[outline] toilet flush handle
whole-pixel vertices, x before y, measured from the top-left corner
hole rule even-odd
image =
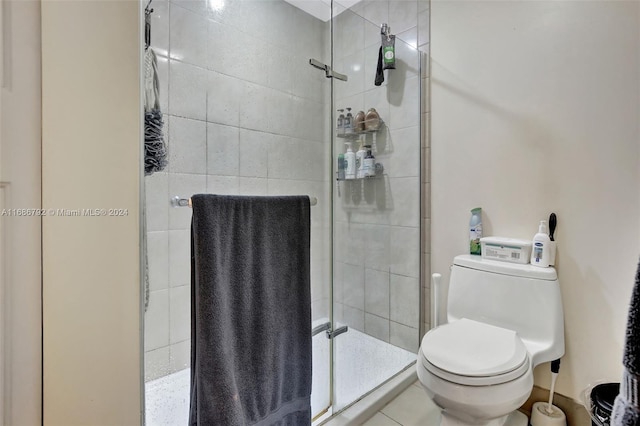
[[[438,273],[432,273],[432,299],[431,306],[432,304],[431,315],[431,324],[432,328],[437,327],[440,323],[440,317],[441,295],[442,292],[441,287],[441,280],[442,276]]]

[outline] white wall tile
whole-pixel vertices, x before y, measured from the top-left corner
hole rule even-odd
[[[170,288],[170,343],[176,343],[190,339],[191,325],[191,320],[190,313],[191,309],[190,296],[190,285],[185,285],[185,286]]]
[[[388,272],[390,263],[390,228],[385,225],[370,225],[364,227],[365,239],[365,245],[362,247],[366,254],[365,257],[365,264],[367,268]],[[379,217],[383,215],[375,215]]]
[[[174,372],[182,370],[190,367],[191,340],[187,340],[185,341],[173,344],[169,348],[169,366],[171,371]]]
[[[207,172],[211,175],[219,175],[238,176],[239,172],[239,129],[236,127],[207,123]]]
[[[420,154],[420,128],[418,123],[414,126],[396,130],[392,129],[390,132],[391,143],[393,147],[393,153],[390,157],[386,171],[390,177],[418,177],[420,172]]]
[[[417,49],[418,45],[418,27],[413,27],[402,32],[397,34],[396,41],[396,45],[400,46],[404,43],[413,49]],[[411,61],[406,61],[408,62],[415,63],[412,59]]]
[[[389,23],[389,2],[386,0],[364,0],[364,18],[369,21],[375,24],[379,29],[382,23]]]
[[[417,77],[398,82],[398,74],[393,74],[388,87],[390,91],[391,104],[390,105],[390,119],[386,124],[392,129],[397,129],[419,125],[420,119],[420,79]]]
[[[370,269],[366,269],[365,274],[365,312],[373,314],[383,318],[389,318],[389,273]]]
[[[390,343],[414,353],[417,353],[419,345],[419,330],[416,328],[406,326],[392,321],[390,324]]]
[[[418,13],[418,45],[421,46],[425,44],[430,42],[430,13],[427,5],[427,8],[423,10]],[[428,6],[428,2],[418,2],[421,3],[427,3]]]
[[[365,333],[376,338],[381,340],[385,342],[389,342],[389,336],[390,328],[388,319],[382,318],[365,312]]]
[[[395,274],[391,274],[390,279],[390,320],[418,329],[419,323],[419,293],[420,289],[418,279],[413,277],[407,277]]]
[[[145,313],[144,348],[145,352],[163,347],[169,345],[169,289],[150,292],[148,309]]]
[[[244,82],[239,79],[213,71],[208,71],[207,101],[207,121],[209,122],[234,126],[239,126],[240,98],[243,92]]]
[[[207,94],[206,88],[207,82],[207,73],[205,69],[197,67],[174,60],[170,60],[170,72],[169,113],[177,116],[201,120],[206,120]]]
[[[202,67],[206,67],[207,41],[207,28],[208,22],[205,17],[182,7],[172,7],[170,15],[170,56],[171,58]]]
[[[231,195],[239,193],[239,177],[235,176],[225,176],[207,175],[207,187],[206,192],[208,193],[222,195]]]
[[[177,196],[184,198],[188,198],[195,194],[206,192],[206,175],[182,174],[172,173],[169,177],[169,193],[167,199],[167,206],[170,202],[170,198]],[[176,208],[170,207],[169,214],[169,230],[190,229],[191,221],[191,209],[184,207],[178,207]]]
[[[419,246],[420,230],[417,228],[395,226],[390,228],[390,272],[393,273],[407,276],[418,277],[420,265],[419,260]]]
[[[399,178],[391,178],[390,183],[391,191],[393,195],[393,210],[390,212],[389,219],[391,225],[420,228],[420,201],[421,185],[419,177],[415,177]]]
[[[169,239],[167,231],[147,232],[147,253],[149,276],[149,286],[151,292],[168,288],[169,284]]]
[[[240,114],[239,119],[241,128],[263,131],[273,131],[274,125],[269,118],[273,117],[274,112],[269,111],[273,109],[286,108],[287,104],[278,104],[274,98],[278,92],[272,89],[249,82],[245,82],[240,100]],[[285,94],[282,94],[278,100],[286,102]]]
[[[145,382],[162,377],[170,373],[169,360],[169,347],[166,346],[161,348],[145,352],[144,357],[144,372]]]
[[[324,71],[315,68],[309,65],[309,58],[305,56],[293,56],[290,63],[291,69],[291,76],[293,83],[287,91],[297,96],[315,101],[321,103],[326,107],[324,103],[324,91],[326,87],[330,85],[330,79],[326,78]],[[324,63],[329,63],[325,60],[318,57],[317,59]],[[274,87],[271,83],[269,87]]]
[[[341,26],[338,39],[334,38],[334,44],[337,47],[338,56],[344,57],[362,51],[365,42],[364,27],[364,20],[362,17],[350,10],[347,10],[340,14],[335,24]]]
[[[169,187],[168,183],[169,179],[167,173],[156,173],[145,177],[145,204],[146,226],[148,232],[153,231],[159,231],[166,230],[168,226],[169,210]]]
[[[364,270],[363,266],[346,264],[343,267],[343,300],[344,304],[360,310],[364,310],[364,295],[365,291],[364,284]]]
[[[364,47],[374,47],[376,51],[376,57],[366,56],[365,61],[371,61],[377,63],[377,51],[381,44],[380,24],[376,24],[372,22],[365,20],[364,23]]]
[[[267,178],[268,145],[268,140],[272,139],[271,135],[255,131],[241,129],[239,136],[240,140],[239,151],[239,175],[245,177],[256,177]],[[265,190],[266,188],[266,179],[265,181]]]
[[[259,178],[239,177],[239,189],[238,193],[241,195],[266,195],[268,191],[267,186],[267,179],[263,178]]]
[[[364,332],[364,311],[358,309],[347,305],[342,305],[343,313],[343,322],[351,328]]]
[[[205,121],[194,120],[178,117],[170,116],[170,123],[169,146],[169,170],[173,173],[182,173],[205,174],[207,170],[206,163],[207,157],[206,132],[207,130]]]
[[[296,92],[295,87],[295,81],[298,74],[311,74],[315,69],[310,66],[308,62],[310,57],[304,58],[292,55],[292,50],[269,43],[264,43],[263,48],[267,49],[268,53],[267,57],[262,58],[263,62],[260,66],[263,77],[266,80],[264,85],[273,89],[292,94]]]
[[[341,92],[342,96],[347,97],[362,93],[365,88],[364,70],[366,60],[371,60],[371,58],[365,58],[364,50],[360,50],[343,57],[342,68],[336,68],[335,71],[348,75],[348,82],[343,82],[338,80],[335,84],[340,86],[344,85],[344,89]],[[373,81],[367,82],[367,87],[373,86]],[[348,106],[354,107],[354,105],[345,105]]]
[[[169,40],[169,33],[170,29],[169,24],[169,2],[166,0],[155,0],[152,5],[153,11],[151,15],[151,46],[157,55],[168,56]]]
[[[339,303],[343,303],[344,299],[344,263],[339,260],[334,261],[333,275],[334,273],[333,284],[333,293],[334,301]]]
[[[176,6],[184,8],[202,15],[206,12],[207,0],[171,0],[172,8]]]
[[[190,251],[190,229],[176,230],[169,231],[169,283],[171,287],[183,286],[190,283],[191,258]]]
[[[394,35],[402,32],[417,25],[417,0],[389,0],[389,24]]]

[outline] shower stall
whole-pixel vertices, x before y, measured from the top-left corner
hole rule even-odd
[[[424,260],[421,233],[423,214],[421,120],[424,107],[424,55],[418,47],[428,35],[418,24],[418,16],[428,8],[428,0],[307,1],[301,0],[152,0],[151,45],[158,58],[160,97],[168,155],[168,167],[145,178],[146,298],[144,320],[145,416],[146,425],[183,425],[188,419],[190,350],[190,208],[170,206],[172,197],[187,198],[196,193],[255,195],[308,195],[318,200],[311,210],[311,279],[313,330],[313,379],[312,408],[316,425],[340,411],[414,363],[425,319],[420,319],[425,296],[420,280]],[[339,181],[338,159],[348,141],[358,151],[360,143],[375,156],[375,176]],[[340,108],[353,114],[375,108],[381,120],[377,129],[347,134],[336,128]],[[383,85],[374,86],[383,23],[395,34],[395,69],[385,70]]]

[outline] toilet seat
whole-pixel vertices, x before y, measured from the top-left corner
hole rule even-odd
[[[444,325],[432,330],[424,336],[421,346],[422,362],[425,369],[445,380],[455,383],[474,386],[482,386],[498,384],[513,380],[523,375],[529,370],[528,353],[523,343],[514,331],[464,318],[452,323]]]

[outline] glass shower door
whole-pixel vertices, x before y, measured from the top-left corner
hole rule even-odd
[[[334,235],[333,294],[334,328],[347,325],[350,331],[333,339],[334,385],[333,412],[341,410],[415,362],[419,341],[420,275],[420,149],[420,54],[416,48],[417,20],[417,1],[383,1],[361,2],[343,10],[333,18],[333,69],[348,76],[346,81],[333,79],[333,111],[336,116],[343,110],[346,122],[351,122],[351,128],[338,129],[339,119],[333,121],[334,176],[343,179],[334,183],[333,208]],[[384,82],[379,86],[375,85],[382,24],[387,24],[395,35],[395,69],[384,70]],[[336,174],[339,155],[350,156],[356,153],[355,176]],[[375,171],[360,170],[363,157],[374,157]],[[367,118],[362,127],[359,119],[363,116]],[[379,126],[374,118],[377,113]]]
[[[148,265],[147,305],[144,316],[144,336],[146,425],[185,424],[188,416],[190,360],[190,232],[191,210],[187,207],[169,207],[172,197],[186,198],[198,193],[241,195],[309,195],[318,201],[311,209],[311,290],[313,327],[331,321],[331,179],[330,109],[331,81],[308,64],[311,57],[330,64],[330,12],[325,16],[315,16],[283,0],[152,0],[151,45],[158,58],[161,104],[165,126],[164,133],[169,153],[167,169],[145,178],[146,233]],[[330,406],[331,357],[330,342],[322,332],[313,338],[313,380],[312,407],[314,416]]]

